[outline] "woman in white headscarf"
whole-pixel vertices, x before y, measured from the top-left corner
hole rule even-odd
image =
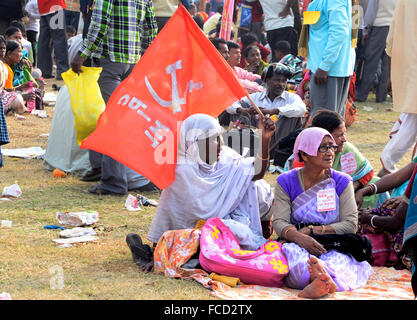
[[[175,176],[175,181],[166,189],[162,192],[158,207],[148,234],[148,240],[156,244],[165,231],[194,228],[199,220],[205,220],[215,217],[220,217],[235,235],[242,248],[249,250],[254,250],[267,241],[262,235],[261,219],[268,214],[272,204],[273,196],[271,188],[263,179],[266,170],[269,162],[269,143],[275,129],[273,121],[268,118],[263,118],[258,127],[262,133],[260,153],[255,157],[244,158],[232,149],[223,145],[221,134],[221,127],[216,119],[208,115],[202,114],[194,114],[187,118],[181,127]],[[152,259],[152,251],[149,246],[144,246],[139,236],[135,234],[129,234],[126,240],[132,252],[133,258],[138,265],[143,267],[146,255]]]

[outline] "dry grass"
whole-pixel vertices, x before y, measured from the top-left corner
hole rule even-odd
[[[9,292],[14,299],[188,299],[214,299],[209,295],[209,291],[196,282],[167,278],[160,275],[140,273],[132,260],[130,252],[125,242],[125,236],[132,231],[146,237],[156,208],[147,208],[139,212],[128,212],[124,206],[125,198],[109,196],[99,197],[81,192],[89,187],[89,183],[81,182],[75,175],[60,179],[53,178],[51,172],[44,169],[42,161],[36,160],[13,159],[5,157],[5,166],[0,171],[0,188],[18,182],[23,192],[21,197],[11,202],[0,202],[0,220],[13,220],[12,228],[0,228],[0,292]],[[377,170],[380,170],[379,155],[388,138],[388,133],[399,114],[384,110],[392,107],[391,102],[379,105],[368,103],[359,105],[360,119],[348,131],[348,137],[363,153]],[[99,241],[69,248],[60,248],[51,240],[58,237],[58,230],[43,230],[44,225],[58,223],[55,216],[57,211],[84,211],[95,210],[100,213],[99,225],[103,225],[110,230],[99,233]],[[26,115],[26,120],[17,120],[12,117],[6,117],[11,141],[5,148],[17,148],[35,146],[46,148],[47,140],[39,135],[49,132],[53,114],[53,107],[47,107],[48,119],[41,119],[31,115]],[[53,289],[57,274],[54,267],[63,268],[63,289]],[[269,183],[274,184],[275,175],[268,174],[266,178]],[[409,154],[400,161],[400,167],[411,159]],[[373,111],[367,113],[363,109],[364,105],[373,106]],[[145,194],[157,199],[159,193]]]

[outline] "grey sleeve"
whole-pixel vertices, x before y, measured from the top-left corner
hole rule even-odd
[[[353,185],[351,181],[342,193],[339,198],[339,222],[329,225],[334,229],[336,234],[356,233],[358,225],[358,214]]]
[[[372,27],[376,17],[378,9],[379,4],[379,0],[369,0],[368,5],[364,14],[364,28],[367,29],[371,28]]]
[[[290,197],[288,196],[282,188],[278,182],[275,188],[274,203],[272,208],[273,212],[273,229],[280,238],[283,229],[288,226],[291,225],[290,220],[292,212],[292,209]]]

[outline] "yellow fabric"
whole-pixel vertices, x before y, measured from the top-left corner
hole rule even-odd
[[[98,118],[105,108],[105,103],[102,97],[100,89],[97,81],[103,68],[83,67],[79,76],[71,69],[61,74],[70,94],[71,107],[74,117],[74,127],[76,135],[76,140],[79,145],[81,144],[82,140],[89,136],[96,128]]]
[[[178,0],[153,0],[154,11],[156,17],[171,17],[177,9],[178,7]]]
[[[408,113],[417,113],[417,86],[415,78],[417,74],[417,45],[415,39],[417,32],[417,0],[398,0],[391,24],[389,33],[387,38],[386,49],[387,54],[391,57],[391,76],[393,95],[393,104],[395,112]]]
[[[215,13],[204,23],[203,28],[203,32],[207,35],[214,29],[216,29],[217,24],[219,21],[221,17],[221,14],[219,13]]]
[[[196,224],[195,227],[195,229],[201,230],[204,225],[206,221],[201,219],[199,219]]]
[[[308,25],[317,23],[320,17],[321,13],[320,11],[304,11],[303,14],[303,24]]]
[[[217,281],[219,281],[226,284],[231,287],[235,288],[238,284],[241,284],[240,279],[238,278],[221,275],[215,274],[216,273],[211,273],[209,277],[214,280]]]

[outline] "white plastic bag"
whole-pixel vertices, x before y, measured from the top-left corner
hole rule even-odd
[[[130,194],[129,194],[125,202],[125,206],[128,211],[140,211],[142,210],[140,206],[138,205],[138,201],[136,197]]]
[[[95,211],[88,211],[84,212],[57,212],[56,216],[60,224],[66,225],[70,225],[75,227],[79,227],[89,225],[91,225],[97,222],[99,218],[99,213]]]
[[[11,296],[10,294],[6,292],[2,292],[1,294],[0,292],[0,300],[12,300]]]
[[[1,223],[1,227],[12,227],[12,224],[13,222],[9,220],[2,220]]]
[[[60,237],[65,238],[70,238],[86,236],[94,236],[97,234],[96,233],[93,228],[88,228],[78,227],[74,227],[76,228],[68,229],[64,230],[59,233]]]
[[[91,236],[87,235],[87,236],[76,237],[70,238],[64,238],[54,239],[52,240],[60,245],[65,245],[74,243],[78,243],[94,241],[100,239],[96,236]]]
[[[10,197],[19,198],[22,193],[22,191],[18,184],[13,184],[13,185],[6,187],[5,186],[2,193],[2,197]]]

